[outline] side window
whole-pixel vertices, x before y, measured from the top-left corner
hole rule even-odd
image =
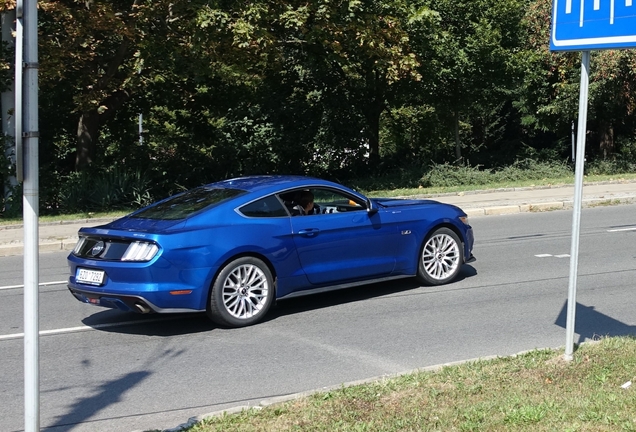
[[[319,213],[326,214],[338,213],[365,210],[367,206],[363,203],[353,199],[347,195],[343,194],[339,191],[328,189],[315,189],[314,191],[316,206],[320,208]]]
[[[327,214],[366,210],[366,203],[354,197],[345,194],[337,190],[325,188],[309,188],[307,189],[301,189],[288,192],[281,194],[280,197],[283,202],[292,216],[306,215]],[[313,200],[313,206],[309,207],[303,211],[302,199],[308,192]]]
[[[279,200],[274,196],[269,196],[256,201],[255,201],[240,208],[239,211],[244,215],[248,217],[287,217],[288,213],[287,212]]]

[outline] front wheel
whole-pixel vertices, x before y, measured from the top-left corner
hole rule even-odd
[[[462,244],[458,236],[455,232],[448,228],[443,227],[436,230],[426,238],[420,254],[417,277],[420,282],[432,285],[440,285],[452,281],[458,274],[464,260]]]
[[[221,271],[213,283],[207,312],[210,319],[219,324],[229,327],[241,327],[254,324],[262,319],[272,305],[275,293],[272,273],[264,262],[254,257],[241,257],[227,264]]]

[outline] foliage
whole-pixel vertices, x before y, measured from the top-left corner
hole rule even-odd
[[[426,4],[440,15],[432,47],[432,54],[429,69],[432,76],[423,86],[432,96],[431,104],[439,111],[441,120],[452,134],[455,127],[465,142],[463,148],[474,146],[477,150],[487,144],[496,133],[487,131],[497,123],[497,119],[502,117],[502,108],[521,77],[521,63],[516,51],[520,41],[519,27],[523,16],[523,1],[507,0],[483,0],[458,3],[451,0],[429,0]],[[457,150],[455,156],[461,159],[460,142],[456,142]]]
[[[524,20],[525,42],[523,46],[523,57],[525,61],[524,84],[520,87],[519,98],[512,103],[521,112],[521,124],[528,128],[529,136],[546,141],[538,145],[553,145],[559,136],[567,136],[571,122],[577,120],[581,63],[579,53],[551,53],[546,42],[549,37],[552,1],[548,0],[536,0],[530,4]],[[636,127],[634,89],[636,85],[636,56],[633,50],[606,50],[592,52],[590,63],[590,78],[588,110],[588,139],[589,156],[611,157],[619,150],[617,146],[621,137],[633,137]]]
[[[562,178],[573,174],[571,167],[563,163],[554,162],[540,163],[531,159],[517,161],[512,165],[497,169],[485,169],[479,166],[457,166],[445,164],[431,166],[430,170],[423,175],[420,181],[423,187],[448,187],[472,185],[485,185],[497,183],[517,182],[523,180],[539,180],[547,178]]]
[[[165,196],[179,190],[228,177],[274,173],[308,174],[337,180],[400,187],[435,181],[454,183],[476,181],[512,165],[513,174],[521,172],[518,161],[554,162],[554,170],[570,156],[570,127],[577,114],[580,56],[576,53],[551,53],[548,49],[551,0],[318,0],[311,2],[260,0],[245,2],[197,0],[178,2],[171,0],[39,0],[40,151],[42,212],[58,212],[70,204],[61,204],[60,191],[65,189],[64,202],[93,202],[63,188],[63,183],[76,181],[82,169],[96,178],[123,166],[126,172],[144,172],[150,196]],[[636,55],[633,50],[593,52],[589,95],[588,172],[634,170],[636,129]],[[10,49],[3,46],[0,87],[11,74]],[[16,7],[13,0],[0,0],[0,11]],[[141,117],[143,130],[141,138],[137,126]]]
[[[97,174],[90,174],[86,172],[73,173],[63,182],[60,194],[60,210],[65,213],[72,213],[111,209],[139,208],[152,202],[154,198],[150,195],[149,180],[145,174],[140,172],[130,172],[113,169],[113,170]]]

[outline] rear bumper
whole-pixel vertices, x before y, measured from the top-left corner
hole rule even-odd
[[[94,305],[108,308],[117,309],[122,311],[145,314],[150,313],[185,313],[202,312],[205,310],[201,310],[186,308],[162,308],[157,306],[147,299],[142,296],[130,295],[123,295],[104,292],[93,292],[79,289],[69,285],[68,288],[72,295],[81,302]]]

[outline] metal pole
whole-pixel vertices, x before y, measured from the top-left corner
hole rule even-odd
[[[24,74],[23,124],[24,169],[23,196],[24,246],[24,362],[25,384],[25,432],[36,432],[40,430],[39,357],[39,251],[38,236],[39,194],[39,159],[38,147],[39,143],[38,118],[38,67],[37,0],[24,0],[23,20],[25,36],[23,74]]]
[[[575,153],[576,149],[575,138],[576,140],[575,129],[575,123],[573,120],[571,126],[571,131],[572,157],[572,162],[575,163],[576,159]]]
[[[575,183],[573,209],[572,236],[570,260],[570,271],[568,293],[567,313],[566,324],[566,341],[564,359],[569,361],[573,359],[576,304],[576,297],[579,242],[581,209],[585,152],[588,96],[590,52],[585,50],[582,54],[580,86],[579,111],[577,139],[575,174]]]
[[[15,145],[16,167],[16,177],[18,182],[23,182],[24,178],[23,171],[24,162],[23,157],[22,128],[23,82],[23,56],[24,28],[23,24],[24,0],[17,0],[16,9],[16,31],[15,54],[15,80],[14,84],[15,90],[15,105],[14,109],[15,119]]]
[[[15,143],[15,83],[10,83],[9,88],[1,94],[2,117],[2,132],[9,142]],[[15,42],[13,34],[13,27],[16,20],[16,10],[9,10],[2,13],[1,19],[2,23],[2,41],[15,48]],[[18,184],[15,175],[9,174],[6,182],[4,186],[4,192],[5,212],[9,207],[8,201],[14,193]],[[7,144],[4,150],[5,156],[11,165],[15,165],[15,147]]]

